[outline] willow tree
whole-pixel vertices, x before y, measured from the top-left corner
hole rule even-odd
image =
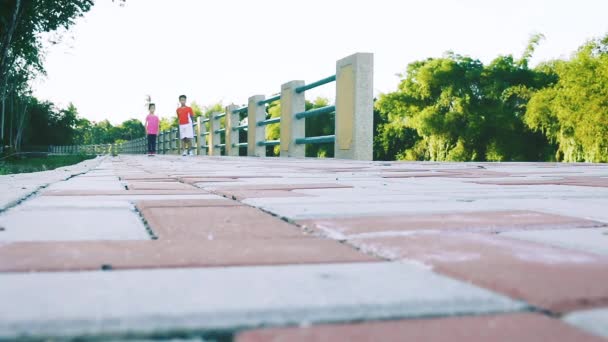
[[[526,111],[525,120],[526,124],[533,129],[541,132],[558,145],[556,159],[568,162],[608,162],[608,35],[603,38],[593,40],[585,44],[568,60],[547,63],[539,67],[553,71],[557,74],[558,80],[554,85],[535,93],[531,98]]]

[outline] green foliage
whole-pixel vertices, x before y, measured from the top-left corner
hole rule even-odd
[[[280,140],[280,125],[281,124],[277,123],[266,126],[266,140]],[[276,118],[281,117],[281,110],[280,101],[276,101],[269,104],[267,108],[267,115],[266,119]],[[267,146],[266,151],[266,156],[280,156],[280,146]]]
[[[527,60],[541,37],[534,36],[522,60],[517,61],[511,56],[499,56],[488,65],[484,65],[478,60],[448,52],[441,58],[432,58],[410,64],[396,92],[381,95],[376,104],[378,122],[374,144],[376,159],[432,160],[437,161],[470,161],[489,160],[493,161],[546,159],[546,153],[551,154],[548,142],[539,134],[528,129],[522,119],[529,99],[535,91],[554,82],[555,76],[542,70],[532,70],[527,67]]]
[[[305,124],[305,131],[306,137],[310,137],[330,135],[334,134],[335,130],[335,115],[331,114],[325,114],[323,115],[307,118]],[[334,157],[334,146],[333,142],[328,144],[322,144],[306,145],[306,157]],[[328,99],[324,98],[318,98],[311,102],[306,101],[305,110],[310,110],[324,107],[329,105]]]
[[[26,137],[25,128],[30,120],[40,122],[41,118],[29,116],[30,114],[42,116],[49,114],[50,110],[31,97],[29,82],[45,72],[43,65],[44,55],[44,43],[54,44],[58,42],[61,34],[74,24],[74,20],[90,10],[93,0],[67,0],[63,1],[45,0],[32,1],[28,0],[5,0],[0,2],[0,130],[1,146],[7,145],[19,150]],[[50,118],[49,122],[53,123],[58,120],[72,120],[71,113],[67,112],[56,118]],[[71,125],[71,122],[66,122],[60,128]],[[61,139],[70,140],[72,136],[66,136]],[[37,107],[32,110],[32,106]]]
[[[420,138],[415,130],[405,125],[405,121],[398,118],[392,118],[389,113],[381,112],[374,108],[374,160],[393,160],[397,159],[419,160],[423,160],[423,156],[414,155],[412,149]],[[410,156],[402,155],[404,150],[410,152]]]
[[[602,39],[596,39],[585,44],[567,61],[554,61],[541,67],[553,71],[560,79],[553,85],[537,92],[531,98],[525,114],[525,123],[531,128],[542,133],[559,147],[555,159],[568,162],[608,162],[608,34]]]
[[[63,166],[76,164],[88,159],[94,158],[96,156],[84,155],[67,155],[65,156],[53,156],[29,158],[27,157],[18,157],[7,160],[0,161],[0,175],[35,172],[41,171],[52,170]]]
[[[335,120],[335,115],[322,115],[316,117],[306,118],[305,127],[305,131],[306,137],[313,137],[334,134]],[[334,157],[334,148],[333,144],[317,144],[306,146],[306,157]],[[330,104],[328,99],[319,97],[312,102],[305,100],[305,110],[309,110],[324,107]],[[280,124],[267,125],[266,132],[266,140],[276,140],[280,139]],[[276,101],[269,104],[267,108],[267,119],[281,117],[281,111],[280,102]],[[280,156],[280,146],[269,146],[267,149],[267,156]]]

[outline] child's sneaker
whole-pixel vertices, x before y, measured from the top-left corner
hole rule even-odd
[[[194,154],[192,150],[190,150],[188,154],[189,156],[193,156]]]
[[[187,152],[185,149],[182,154],[182,156],[187,156]]]

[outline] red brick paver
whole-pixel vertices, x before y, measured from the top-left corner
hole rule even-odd
[[[208,194],[208,192],[204,190],[193,187],[188,189],[178,190],[49,190],[41,192],[43,196],[119,196],[142,195],[193,195]]]
[[[378,341],[389,342],[395,341],[430,342],[533,342],[600,342],[605,340],[582,331],[563,323],[558,320],[535,314],[514,314],[512,315],[424,319],[348,324],[323,325],[304,328],[282,328],[259,330],[245,332],[236,337],[236,342],[335,342],[339,341],[360,342],[374,342]]]
[[[478,181],[473,183],[481,184],[504,185],[563,185],[574,186],[597,187],[608,187],[608,177],[575,176],[565,177],[560,179],[546,180],[518,180],[496,181]]]
[[[346,235],[380,232],[398,232],[420,230],[437,230],[492,233],[515,230],[524,230],[584,228],[607,226],[605,223],[577,218],[530,211],[484,211],[480,212],[470,212],[417,215],[416,214],[337,218],[305,220],[298,221],[298,223],[308,228],[322,233],[329,231]]]
[[[128,185],[129,190],[185,190],[194,189],[191,185],[178,182],[141,182],[129,182]]]
[[[110,265],[112,269],[165,268],[172,267],[210,267],[303,264],[358,262],[372,262],[381,260],[357,251],[351,247],[333,241],[313,238],[289,239],[275,238],[272,242],[258,239],[200,240],[112,241],[24,242],[0,244],[0,272],[68,271],[99,270],[104,265]]]
[[[225,199],[187,199],[183,200],[142,200],[136,202],[136,207],[141,211],[146,209],[157,208],[176,208],[199,207],[226,207],[243,206],[243,204],[239,202]]]
[[[244,206],[220,207],[172,207],[158,208],[160,207],[142,209],[141,213],[154,233],[161,239],[184,239],[188,240],[197,239],[251,239],[302,238],[307,236],[295,226],[254,208]]]
[[[407,259],[416,260],[432,266],[435,271],[464,281],[469,282],[555,312],[561,312],[608,305],[608,257],[584,253],[490,235],[441,232],[443,233],[414,233],[408,236],[354,239],[349,242],[364,251],[381,255],[390,259]]]

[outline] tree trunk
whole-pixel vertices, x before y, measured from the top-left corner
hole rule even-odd
[[[14,96],[9,96],[10,109],[9,114],[10,114],[9,139],[9,146],[14,148],[13,143],[13,128],[15,113],[15,101]]]
[[[6,98],[2,96],[1,101],[1,113],[0,132],[0,145],[1,145],[4,146],[4,136],[5,124],[4,126],[5,120],[6,102]],[[0,150],[1,149],[3,148],[0,146]]]
[[[16,0],[15,7],[12,18],[5,31],[4,38],[3,36],[0,48],[0,86],[3,86],[0,89],[0,96],[5,97],[6,83],[5,78],[9,76],[7,76],[7,71],[9,67],[8,59],[8,55],[10,48],[11,43],[18,21],[22,7],[21,6],[21,0]]]
[[[22,9],[22,0],[16,0],[15,6],[11,20],[8,24],[1,39],[0,52],[0,99],[2,102],[2,116],[0,124],[0,143],[3,144],[7,141],[5,139],[6,123],[6,99],[8,95],[8,79],[9,59],[8,57],[12,40]],[[11,126],[9,134],[9,145],[12,140],[12,119],[11,121]]]
[[[27,114],[28,102],[25,102],[23,108],[21,116],[20,116],[15,139],[15,147],[17,151],[21,150],[22,141],[23,137],[23,133],[25,126],[26,118]]]

